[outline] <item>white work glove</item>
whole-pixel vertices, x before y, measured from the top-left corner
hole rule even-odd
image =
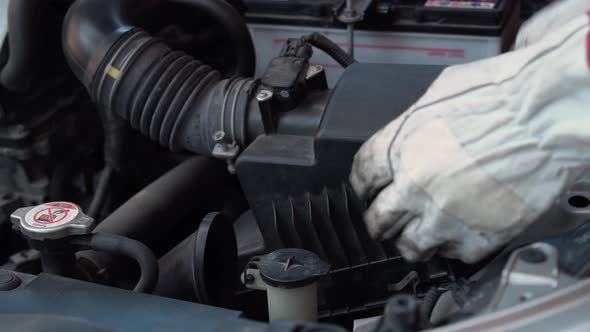
[[[357,194],[371,203],[364,216],[367,228],[372,237],[380,240],[396,238],[397,248],[405,258],[412,261],[426,259],[436,254],[470,263],[480,260],[514,238],[552,206],[557,197],[590,167],[590,120],[589,17],[581,13],[535,43],[510,53],[482,61],[447,68],[417,103],[365,143],[355,158],[350,181]]]
[[[514,47],[515,49],[519,49],[537,42],[541,40],[548,34],[560,28],[571,20],[590,10],[590,0],[563,0],[553,2],[524,23],[520,29]]]

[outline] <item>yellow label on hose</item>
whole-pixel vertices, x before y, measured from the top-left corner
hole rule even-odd
[[[122,72],[118,69],[110,65],[108,65],[105,70],[105,73],[109,76],[116,80],[120,77],[121,73]]]

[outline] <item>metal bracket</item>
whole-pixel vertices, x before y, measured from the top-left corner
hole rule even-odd
[[[236,144],[230,143],[231,144],[225,143],[217,143],[214,147],[212,154],[215,157],[224,160],[235,160],[238,156],[240,151],[240,147]]]
[[[519,249],[513,252],[506,264],[502,272],[499,286],[488,307],[484,312],[489,312],[510,307],[551,293],[559,289],[573,284],[576,280],[572,277],[560,272],[558,266],[558,252],[556,248],[550,244],[539,242]]]
[[[372,0],[346,0],[346,5],[342,13],[338,16],[338,20],[343,23],[347,24],[348,46],[348,53],[354,57],[354,24],[363,21],[365,13],[372,2]]]
[[[240,146],[235,143],[226,143],[220,141],[220,142],[216,143],[213,149],[212,154],[213,157],[226,161],[228,165],[228,170],[231,174],[235,174],[236,171],[235,166],[235,161],[239,155],[241,151]]]
[[[394,284],[392,284],[388,285],[388,290],[391,292],[398,292],[404,289],[411,284],[414,294],[416,293],[417,287],[420,282],[419,274],[415,271],[410,271],[402,280]]]
[[[258,269],[251,268],[247,268],[242,274],[240,278],[242,283],[249,289],[262,290],[267,290],[267,285],[261,280],[260,273]]]

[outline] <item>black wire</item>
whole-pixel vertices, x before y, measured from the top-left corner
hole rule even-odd
[[[303,37],[303,40],[308,41],[312,45],[323,51],[334,59],[338,63],[345,68],[351,65],[356,62],[355,58],[349,54],[341,48],[335,43],[323,35],[316,32],[316,33],[311,34]]]
[[[98,218],[101,211],[104,205],[114,173],[113,167],[106,166],[101,173],[97,184],[93,198],[89,206],[88,211],[88,215],[94,218]]]

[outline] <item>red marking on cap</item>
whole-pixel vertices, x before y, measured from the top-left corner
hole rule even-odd
[[[50,202],[43,205],[48,206],[62,208],[68,209],[77,210],[77,208],[75,205],[65,202]]]
[[[41,224],[52,224],[57,223],[63,220],[67,217],[69,213],[69,209],[59,208],[48,208],[37,211],[33,217],[34,222]]]

